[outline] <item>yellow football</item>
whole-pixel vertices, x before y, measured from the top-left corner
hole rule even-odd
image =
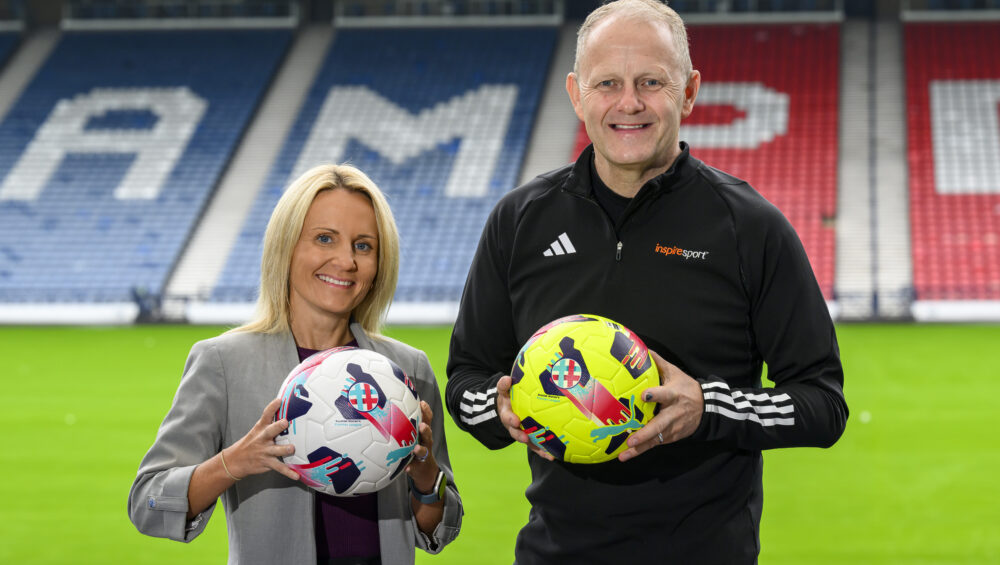
[[[522,347],[511,370],[512,383],[511,394],[512,411],[521,419],[521,426],[534,444],[561,460],[573,463],[599,463],[613,459],[627,448],[625,439],[652,418],[656,403],[641,400],[643,390],[660,384],[658,371],[645,345],[639,337],[621,324],[600,316],[581,314],[563,317],[540,328]]]

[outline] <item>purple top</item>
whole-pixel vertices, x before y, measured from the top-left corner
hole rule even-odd
[[[314,520],[317,556],[319,562],[331,559],[351,557],[372,558],[380,555],[378,517],[377,495],[372,493],[351,497],[337,497],[316,492]],[[319,351],[297,347],[300,362]],[[358,347],[357,341],[352,341],[348,346]]]

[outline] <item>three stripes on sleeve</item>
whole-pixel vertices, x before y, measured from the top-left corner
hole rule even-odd
[[[497,417],[496,406],[496,397],[497,389],[494,385],[485,392],[473,392],[468,390],[464,391],[460,405],[460,418],[463,423],[467,425],[472,426]]]
[[[720,381],[702,382],[702,390],[705,403],[703,411],[738,421],[748,421],[756,423],[763,427],[786,426],[795,426],[794,406],[791,397],[784,393],[775,394],[764,391],[757,393],[746,393],[739,390],[731,390],[727,383]]]
[[[705,412],[733,420],[754,422],[764,427],[783,426],[791,426],[795,424],[794,406],[789,395],[784,393],[775,394],[768,392],[748,393],[738,390],[731,390],[727,383],[719,381],[710,381],[702,384]],[[497,417],[496,406],[497,387],[493,386],[484,392],[464,391],[460,405],[460,419],[465,425],[473,426]]]

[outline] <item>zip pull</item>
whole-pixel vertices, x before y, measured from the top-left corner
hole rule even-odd
[[[620,240],[617,244],[616,251],[616,261],[620,262],[622,253],[622,250],[623,244]]]

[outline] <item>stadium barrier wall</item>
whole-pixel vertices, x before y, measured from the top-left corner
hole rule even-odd
[[[0,304],[0,324],[21,325],[126,325],[134,323],[138,319],[140,310],[136,303],[124,302],[120,303],[30,303]]]

